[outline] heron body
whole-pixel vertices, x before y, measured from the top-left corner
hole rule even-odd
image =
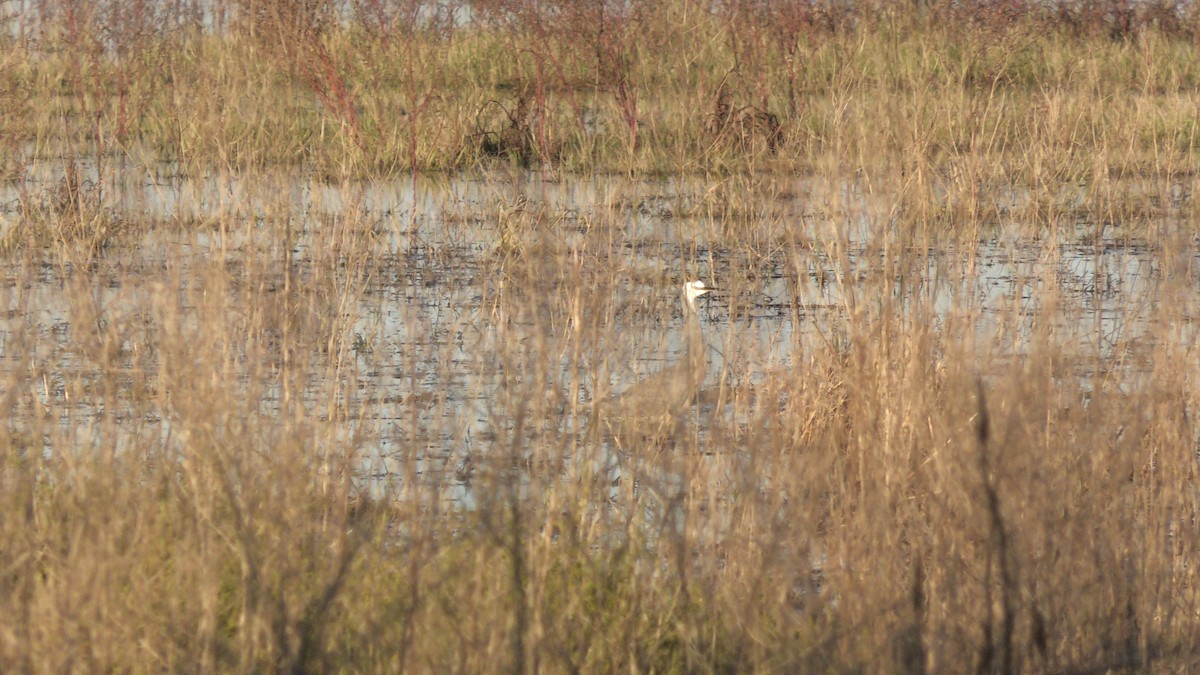
[[[696,300],[716,289],[697,279],[683,285],[683,301],[685,316],[685,356],[676,363],[647,377],[620,394],[607,400],[597,414],[614,437],[628,436],[631,431],[642,434],[660,435],[665,431],[673,430],[676,424],[683,419],[695,400],[707,375],[708,356],[696,306]]]

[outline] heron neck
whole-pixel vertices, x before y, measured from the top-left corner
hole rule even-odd
[[[685,310],[685,338],[688,357],[694,369],[701,370],[706,369],[707,361],[707,347],[704,341],[699,318],[694,306],[689,304],[688,310]]]

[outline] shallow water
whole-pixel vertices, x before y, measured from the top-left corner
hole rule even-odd
[[[93,168],[81,170],[93,211],[131,233],[65,261],[41,252],[11,256],[3,275],[0,362],[30,389],[14,405],[15,419],[34,414],[36,405],[61,412],[59,424],[91,439],[102,421],[170,435],[171,414],[123,406],[120,394],[82,396],[92,372],[77,336],[112,326],[155,326],[165,297],[175,297],[180,315],[196,312],[194,290],[215,262],[234,282],[219,290],[246,303],[301,287],[345,338],[351,355],[335,376],[314,366],[300,392],[313,416],[325,414],[330,376],[340,377],[339,402],[354,412],[342,433],[367,438],[363,474],[378,477],[413,471],[424,480],[451,484],[450,498],[470,502],[469,466],[505,433],[504,383],[539,362],[568,390],[560,430],[579,430],[590,398],[617,392],[679,358],[684,339],[676,289],[685,277],[701,277],[730,289],[703,306],[702,319],[711,349],[709,385],[753,383],[764,371],[801,367],[809,351],[838,348],[856,317],[894,315],[929,323],[949,339],[973,341],[986,367],[1003,368],[1027,350],[1036,334],[1095,358],[1081,361],[1072,373],[1086,383],[1098,364],[1135,374],[1149,369],[1142,356],[1151,337],[1195,341],[1197,245],[1184,235],[1169,248],[1129,236],[1095,237],[1093,228],[1035,239],[1023,223],[1002,224],[984,239],[917,248],[889,243],[888,206],[843,187],[843,218],[830,219],[811,181],[782,181],[751,201],[750,212],[732,212],[703,180],[632,181],[608,176],[546,181],[527,173],[331,185],[287,175],[182,177],[169,166],[147,170],[126,166],[109,179]],[[50,164],[32,168],[24,183],[0,190],[5,232],[16,226],[22,206],[61,218],[62,172]],[[603,310],[608,342],[570,341],[581,320],[562,293],[579,282],[603,304],[583,306],[583,313]],[[148,330],[118,340],[130,378],[156,365]],[[312,365],[331,361],[316,335],[302,341]],[[283,394],[279,382],[264,387],[260,409],[269,414]],[[1172,304],[1172,330],[1154,330],[1165,302]]]

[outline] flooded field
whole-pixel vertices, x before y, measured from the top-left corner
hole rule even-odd
[[[1108,588],[1133,558],[1164,572],[1157,582],[1187,606],[1200,542],[1191,531],[1200,501],[1195,410],[1199,246],[1177,187],[1136,198],[1160,200],[1161,217],[1143,229],[1057,217],[1050,229],[1017,190],[994,196],[995,220],[971,232],[912,225],[897,197],[872,193],[859,182],[780,178],[634,180],[602,175],[555,179],[526,172],[332,184],[290,175],[217,175],[199,180],[126,166],[115,180],[86,169],[73,178],[46,167],[0,193],[6,237],[43,241],[12,250],[2,270],[0,336],[11,485],[84,499],[126,499],[130,537],[164,511],[186,547],[214,535],[242,557],[238,577],[251,590],[263,555],[288,585],[312,573],[291,563],[294,547],[330,547],[330,584],[350,583],[368,595],[381,584],[479,602],[478,580],[499,569],[539,575],[550,593],[567,553],[652,579],[690,574],[738,598],[770,588],[784,616],[820,631],[835,651],[864,635],[828,618],[874,611],[855,600],[865,570],[909,537],[932,537],[923,572],[891,558],[892,598],[927,573],[943,581],[964,576],[969,593],[939,594],[939,609],[922,619],[951,647],[975,640],[954,632],[990,593],[1025,594],[1039,582],[1071,589],[1083,562],[1051,563],[1067,549],[1100,559],[1079,585]],[[608,414],[638,384],[692,361],[681,289],[694,278],[720,287],[696,304],[706,364],[684,409],[660,411],[653,392],[642,404],[650,421],[614,426]],[[122,552],[99,511],[73,518],[67,551]],[[1073,612],[1071,594],[1029,595],[1018,611],[1023,627]],[[31,528],[53,516],[40,507],[27,511]],[[203,577],[219,547],[190,567]],[[1054,206],[1069,214],[1086,193]],[[976,576],[1004,567],[1007,581]],[[528,568],[519,556],[546,556]]]
[[[207,0],[164,2],[20,0],[0,18],[0,362],[0,673],[1130,673],[1200,671],[1200,201],[1200,2],[575,1]]]
[[[927,325],[939,351],[965,349],[985,382],[1022,368],[1022,358],[1035,344],[1071,355],[1054,377],[1075,381],[1086,393],[1101,379],[1125,387],[1153,374],[1156,341],[1172,340],[1185,350],[1196,341],[1199,246],[1182,216],[1164,218],[1159,242],[1081,223],[1071,230],[1033,236],[1016,215],[973,238],[907,237],[889,219],[895,208],[849,184],[831,187],[771,178],[736,210],[711,195],[728,187],[697,180],[634,181],[609,177],[550,180],[531,174],[333,185],[283,176],[183,179],[166,166],[151,172],[131,170],[104,184],[92,171],[71,207],[42,205],[48,218],[91,218],[125,232],[111,242],[75,248],[59,261],[33,250],[6,265],[2,359],[20,385],[8,422],[15,431],[48,414],[73,441],[122,446],[125,434],[170,437],[174,421],[158,341],[167,330],[203,341],[214,311],[270,357],[267,365],[246,358],[247,345],[223,345],[220,387],[251,397],[258,414],[281,415],[280,397],[299,403],[298,413],[335,424],[343,442],[359,444],[356,481],[416,480],[436,485],[454,502],[469,497],[468,476],[513,429],[508,389],[532,370],[540,373],[555,410],[538,423],[576,450],[598,401],[684,358],[679,287],[685,279],[704,278],[726,290],[701,308],[710,360],[698,418],[724,417],[736,430],[756,404],[732,400],[784,371],[802,377],[814,354],[847,353],[863,320]],[[16,217],[31,193],[44,202],[64,190],[64,177],[49,167],[30,173],[22,194],[11,187],[0,199]],[[739,451],[736,439],[704,436],[704,453]],[[120,364],[121,376],[102,384],[97,358]],[[1005,211],[1019,211],[1019,196],[1004,194]]]
[[[0,369],[0,672],[1093,673],[1200,671],[1200,200],[1200,3],[1107,0],[1026,2],[665,2],[241,0],[165,2],[20,0],[0,17]]]

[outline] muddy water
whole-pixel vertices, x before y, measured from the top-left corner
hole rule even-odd
[[[632,181],[610,177],[552,180],[521,174],[331,185],[289,176],[216,176],[190,180],[165,167],[148,170],[125,166],[116,180],[91,167],[82,170],[84,212],[126,231],[120,237],[62,258],[40,251],[10,256],[3,276],[0,362],[27,391],[16,397],[9,425],[42,409],[56,411],[61,425],[89,438],[102,423],[170,435],[171,413],[122,405],[121,395],[79,396],[91,356],[79,347],[78,335],[112,326],[154,325],[168,296],[183,317],[197,309],[188,284],[218,263],[236,281],[226,289],[242,304],[306,289],[299,297],[329,324],[297,337],[311,365],[297,391],[314,417],[326,414],[331,390],[347,415],[344,434],[363,441],[363,476],[386,477],[412,472],[424,480],[447,483],[451,499],[470,501],[469,466],[506,432],[497,421],[513,414],[501,396],[535,359],[549,365],[551,381],[573,385],[574,399],[560,402],[566,432],[578,430],[589,398],[616,392],[680,358],[684,342],[677,288],[684,278],[702,277],[730,291],[705,303],[701,317],[712,354],[708,383],[747,383],[773,369],[799,367],[812,350],[838,349],[856,318],[895,314],[974,343],[992,369],[1019,358],[1038,334],[1088,355],[1073,374],[1086,381],[1099,364],[1136,373],[1149,368],[1140,357],[1150,339],[1195,340],[1197,247],[1190,237],[1173,238],[1170,248],[1084,226],[1047,239],[1016,220],[974,240],[889,243],[889,205],[840,188],[841,217],[830,217],[812,183],[786,180],[751,199],[713,198],[713,184],[697,180]],[[30,209],[49,219],[69,217],[62,172],[48,164],[0,193],[5,209],[0,231],[10,234]],[[558,295],[580,287],[602,302],[608,337],[598,342],[570,342],[584,311]],[[132,383],[154,366],[153,344],[117,333]],[[282,381],[265,385],[261,406],[269,412],[285,394]],[[1160,311],[1170,304],[1171,330],[1155,330]],[[342,354],[342,366],[330,373],[331,354]]]

